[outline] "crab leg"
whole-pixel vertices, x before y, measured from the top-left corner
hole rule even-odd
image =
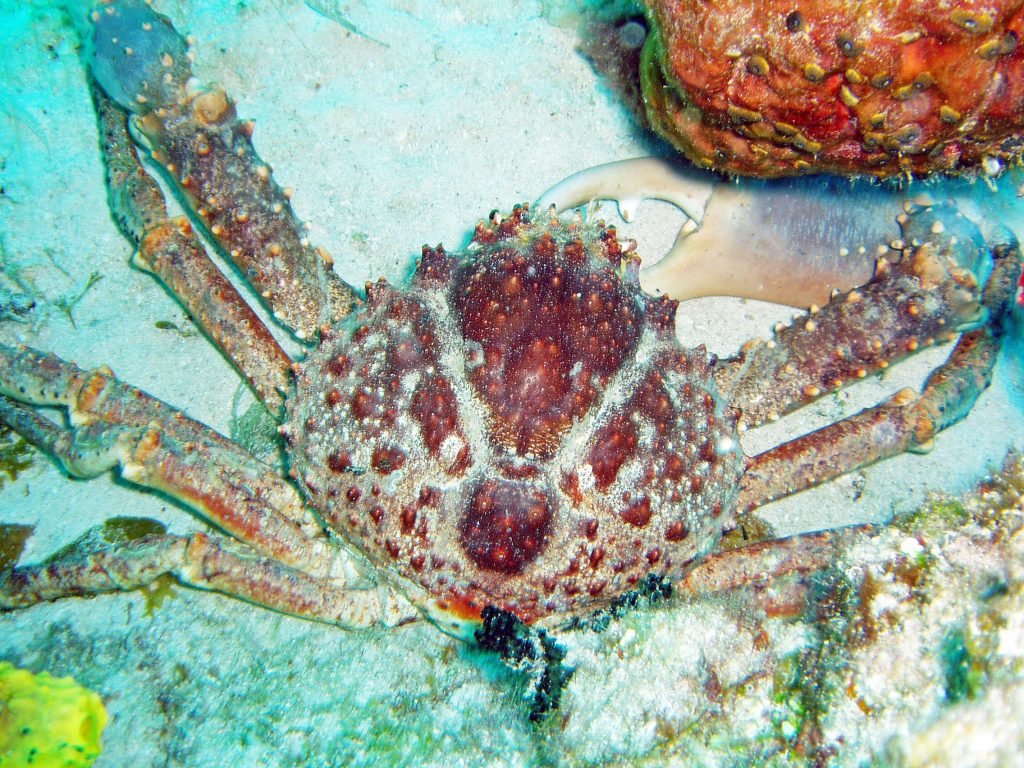
[[[722,362],[716,370],[716,381],[733,405],[742,411],[743,427],[753,427],[792,412],[823,395],[888,367],[891,363],[938,342],[953,340],[961,332],[985,322],[989,311],[981,303],[981,290],[975,275],[977,256],[971,243],[932,234],[916,248],[909,244],[917,230],[943,221],[931,211],[919,214],[913,229],[908,229],[904,254],[899,262],[880,261],[874,278],[864,286],[837,295],[823,308],[812,307],[809,314],[788,326],[778,326],[774,339],[749,342],[737,357]],[[982,242],[977,250],[987,260],[988,251]],[[1011,263],[1017,258],[1006,249],[1002,251]]]
[[[828,531],[820,531],[795,535],[788,538],[757,542],[730,550],[712,552],[695,566],[676,586],[685,593],[699,595],[735,589],[752,584],[763,583],[784,575],[810,573],[824,570],[836,559],[837,547],[854,535],[871,530],[874,526],[863,525]]]
[[[411,605],[385,587],[350,589],[333,582],[321,580],[253,552],[220,537],[196,533],[188,536],[162,534],[145,536],[109,549],[68,555],[42,564],[19,567],[0,575],[0,609],[15,609],[61,598],[140,588],[168,573],[183,583],[240,598],[291,615],[352,628],[381,624],[394,626],[416,620],[419,616]]]
[[[152,158],[174,182],[208,232],[280,320],[301,338],[311,338],[321,326],[341,319],[358,300],[354,291],[333,272],[333,261],[325,251],[311,246],[289,203],[290,192],[279,187],[251,144],[252,122],[238,120],[233,103],[221,89],[200,89],[192,78],[186,44],[169,21],[140,0],[120,0],[105,3],[91,15],[92,26],[88,57],[93,75],[109,97],[139,116],[135,126],[149,147]]]
[[[929,377],[921,394],[905,389],[878,405],[753,457],[743,479],[737,505],[741,511],[748,511],[768,502],[821,483],[860,467],[902,452],[926,450],[935,433],[962,419],[989,383],[998,352],[1001,320],[1009,310],[1021,267],[1020,252],[1015,244],[996,247],[993,252],[994,268],[986,289],[986,303],[991,315],[990,323],[963,335],[946,362]]]
[[[115,379],[109,370],[87,372],[52,355],[0,346],[0,393],[23,403],[68,408],[73,427],[66,430],[12,399],[0,398],[0,418],[63,464],[71,474],[81,477],[94,476],[117,466],[126,480],[162,491],[201,513],[207,520],[258,551],[317,577],[348,581],[359,577],[352,562],[322,537],[322,529],[291,486],[268,467],[220,435],[156,399]]]
[[[127,114],[91,83],[90,87],[102,137],[101,146],[105,164],[110,207],[123,232],[138,248],[134,261],[137,266],[155,275],[182,304],[207,335],[236,366],[265,406],[273,413],[280,410],[288,383],[288,369],[292,362],[259,318],[208,256],[186,219],[168,219],[162,192],[140,163],[127,129]]]

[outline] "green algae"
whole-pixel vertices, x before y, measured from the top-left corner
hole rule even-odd
[[[15,481],[21,473],[31,466],[37,454],[36,450],[23,438],[6,425],[0,424],[0,490],[2,490],[6,483]]]
[[[129,542],[135,541],[147,536],[166,534],[166,526],[159,521],[150,518],[132,517],[116,517],[108,519],[101,524],[88,530],[78,538],[50,555],[43,563],[49,563],[79,559],[101,550],[108,550]],[[177,582],[175,578],[168,574],[164,574],[138,589],[145,597],[145,613],[147,617],[153,617],[155,611],[160,609],[166,600],[177,596],[175,589]],[[3,567],[4,526],[0,526],[0,571]]]
[[[53,306],[61,310],[67,318],[73,328],[77,328],[73,314],[74,308],[85,296],[88,292],[102,277],[98,272],[92,272],[88,277],[83,287],[58,297],[51,302]]]
[[[767,521],[753,513],[746,513],[741,516],[736,527],[722,536],[718,547],[719,551],[727,551],[752,544],[777,538],[773,528]]]
[[[159,521],[150,518],[130,517],[114,517],[106,520],[100,527],[103,541],[109,544],[118,544],[136,540],[146,536],[166,533],[166,526]]]
[[[912,512],[898,516],[893,519],[893,525],[904,532],[911,533],[925,526],[936,525],[946,528],[957,528],[967,523],[971,517],[961,500],[942,496],[931,499]]]
[[[50,555],[44,562],[49,563],[79,558],[100,550],[109,548],[139,539],[145,536],[166,533],[166,528],[163,523],[149,518],[127,517],[114,517],[106,520],[100,525],[89,529],[78,538]]]
[[[146,536],[166,533],[166,525],[154,519],[134,517],[118,517],[106,520],[100,528],[100,536],[107,545],[116,545],[140,539]],[[149,584],[142,586],[139,590],[145,597],[145,616],[150,617],[161,608],[166,600],[178,597],[175,588],[177,581],[171,574],[163,574]]]
[[[775,669],[772,698],[777,707],[773,714],[772,723],[775,738],[782,747],[781,753],[789,756],[785,764],[800,765],[826,756],[827,748],[823,743],[823,724],[835,699],[841,694],[835,672],[842,662],[852,636],[856,631],[857,612],[863,598],[851,582],[840,572],[830,571],[817,576],[812,583],[812,614],[805,617],[814,630],[814,640],[805,648],[782,658]]]
[[[144,612],[147,617],[152,618],[156,611],[160,609],[167,600],[176,598],[178,594],[176,590],[177,580],[169,574],[163,574],[147,585],[141,587],[139,591],[144,595],[145,603],[145,608]]]
[[[943,675],[943,686],[946,700],[951,703],[967,700],[975,700],[983,690],[989,677],[984,655],[980,654],[977,645],[970,642],[969,634],[963,625],[949,630],[942,640],[939,652]]]
[[[15,567],[24,549],[26,542],[34,530],[33,526],[13,524],[0,524],[0,573]]]
[[[154,323],[154,327],[160,330],[175,332],[179,336],[184,339],[197,337],[199,333],[193,329],[187,328],[183,328],[173,321],[167,320],[159,320]]]

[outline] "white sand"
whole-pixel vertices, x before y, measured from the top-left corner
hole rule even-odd
[[[452,0],[352,2],[351,21],[387,46],[354,36],[295,1],[255,2],[160,3],[180,28],[195,35],[198,75],[221,82],[257,126],[254,141],[282,184],[296,187],[295,208],[312,223],[311,238],[333,253],[343,275],[356,286],[380,275],[401,282],[424,241],[462,247],[474,223],[491,210],[534,198],[553,182],[583,167],[649,152],[644,139],[576,50],[571,15],[543,12],[551,3],[516,0],[497,4]],[[99,765],[349,765],[398,763],[416,753],[416,765],[464,764],[519,765],[565,750],[598,762],[620,754],[644,755],[657,741],[636,707],[616,706],[636,685],[659,691],[659,658],[673,655],[672,633],[686,630],[670,609],[653,614],[640,644],[652,661],[590,688],[600,665],[579,676],[572,697],[608,697],[608,729],[576,727],[542,738],[530,728],[509,676],[485,656],[422,626],[391,632],[348,633],[286,618],[214,595],[185,591],[148,618],[139,594],[66,601],[0,617],[0,658],[75,677],[103,694],[113,718]],[[130,249],[109,218],[94,123],[71,28],[56,9],[0,0],[0,184],[0,229],[5,253],[48,300],[31,324],[0,323],[0,340],[27,342],[90,366],[109,363],[120,376],[225,432],[238,379],[202,337],[157,329],[159,320],[190,330],[183,312],[150,277],[128,266]],[[964,490],[1000,462],[1009,447],[1024,447],[1019,343],[967,420],[940,436],[931,454],[900,457],[765,510],[787,532],[857,521],[881,521],[918,503],[926,489]],[[180,533],[200,525],[180,507],[109,477],[75,483],[43,460],[0,491],[0,522],[36,525],[25,560],[37,560],[111,515],[150,515]],[[688,304],[681,326],[689,341],[704,338],[723,354],[790,313],[744,301]],[[905,383],[919,383],[941,355],[917,362],[907,381],[893,374],[864,392],[841,395],[813,408],[824,421],[868,404]],[[103,277],[74,308],[74,326],[52,303],[81,289],[94,271]],[[671,240],[651,205],[640,217],[657,248]],[[598,644],[594,664],[616,665],[614,649]],[[775,433],[747,441],[752,452],[782,438]]]

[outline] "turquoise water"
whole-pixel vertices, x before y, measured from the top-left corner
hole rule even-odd
[[[75,678],[102,694],[112,718],[97,766],[298,765],[587,765],[703,760],[710,764],[739,764],[764,737],[766,711],[709,694],[709,668],[728,684],[751,672],[754,631],[719,601],[676,603],[628,615],[601,634],[580,631],[565,638],[575,672],[558,713],[540,728],[528,722],[530,683],[485,653],[450,639],[423,623],[397,630],[343,631],[277,615],[218,595],[180,589],[152,613],[140,593],[66,601],[0,616],[0,659]],[[221,83],[257,125],[254,141],[282,184],[294,186],[296,209],[354,286],[382,275],[400,283],[424,241],[462,247],[479,218],[535,196],[579,168],[650,153],[652,146],[576,50],[578,15],[560,4],[514,0],[500,5],[454,0],[347,3],[342,23],[295,1],[219,2],[158,4],[195,41],[197,76]],[[32,312],[0,323],[0,341],[29,343],[89,366],[109,363],[118,374],[224,433],[230,432],[233,402],[243,411],[250,402],[231,369],[193,329],[184,312],[149,276],[129,266],[130,249],[108,215],[95,124],[74,32],[63,12],[49,5],[0,0],[0,185],[0,227],[5,287],[37,298]],[[767,514],[782,533],[888,517],[918,507],[927,490],[967,491],[1023,439],[1019,337],[1000,363],[995,383],[966,421],[940,436],[931,455],[901,457],[773,508]],[[38,561],[112,515],[157,517],[179,534],[202,525],[173,503],[109,476],[72,482],[43,459],[0,489],[0,522],[35,525],[24,561]],[[682,312],[681,333],[724,354],[793,313],[750,302],[701,300]],[[1015,179],[1007,176],[996,188],[947,183],[927,187],[934,198],[956,193],[984,225],[1020,225]],[[918,385],[941,352],[858,393],[827,399],[810,418],[825,421],[873,402],[902,385]],[[669,246],[679,213],[651,203],[631,230],[644,254]],[[697,722],[734,705],[737,720],[726,741],[686,742]],[[778,623],[771,632],[779,651],[800,649],[807,633],[801,625]],[[884,744],[886,732],[856,733],[850,765]],[[759,450],[804,427],[779,426],[749,439],[748,452]]]

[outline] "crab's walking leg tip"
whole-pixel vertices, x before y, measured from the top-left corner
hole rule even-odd
[[[85,16],[87,20],[76,19],[86,50],[86,60],[92,74],[105,92],[124,109],[140,112],[168,105],[176,101],[191,76],[191,70],[187,43],[166,17],[158,13],[142,0],[118,0],[95,5]],[[81,8],[70,8],[72,15],[82,14]]]

